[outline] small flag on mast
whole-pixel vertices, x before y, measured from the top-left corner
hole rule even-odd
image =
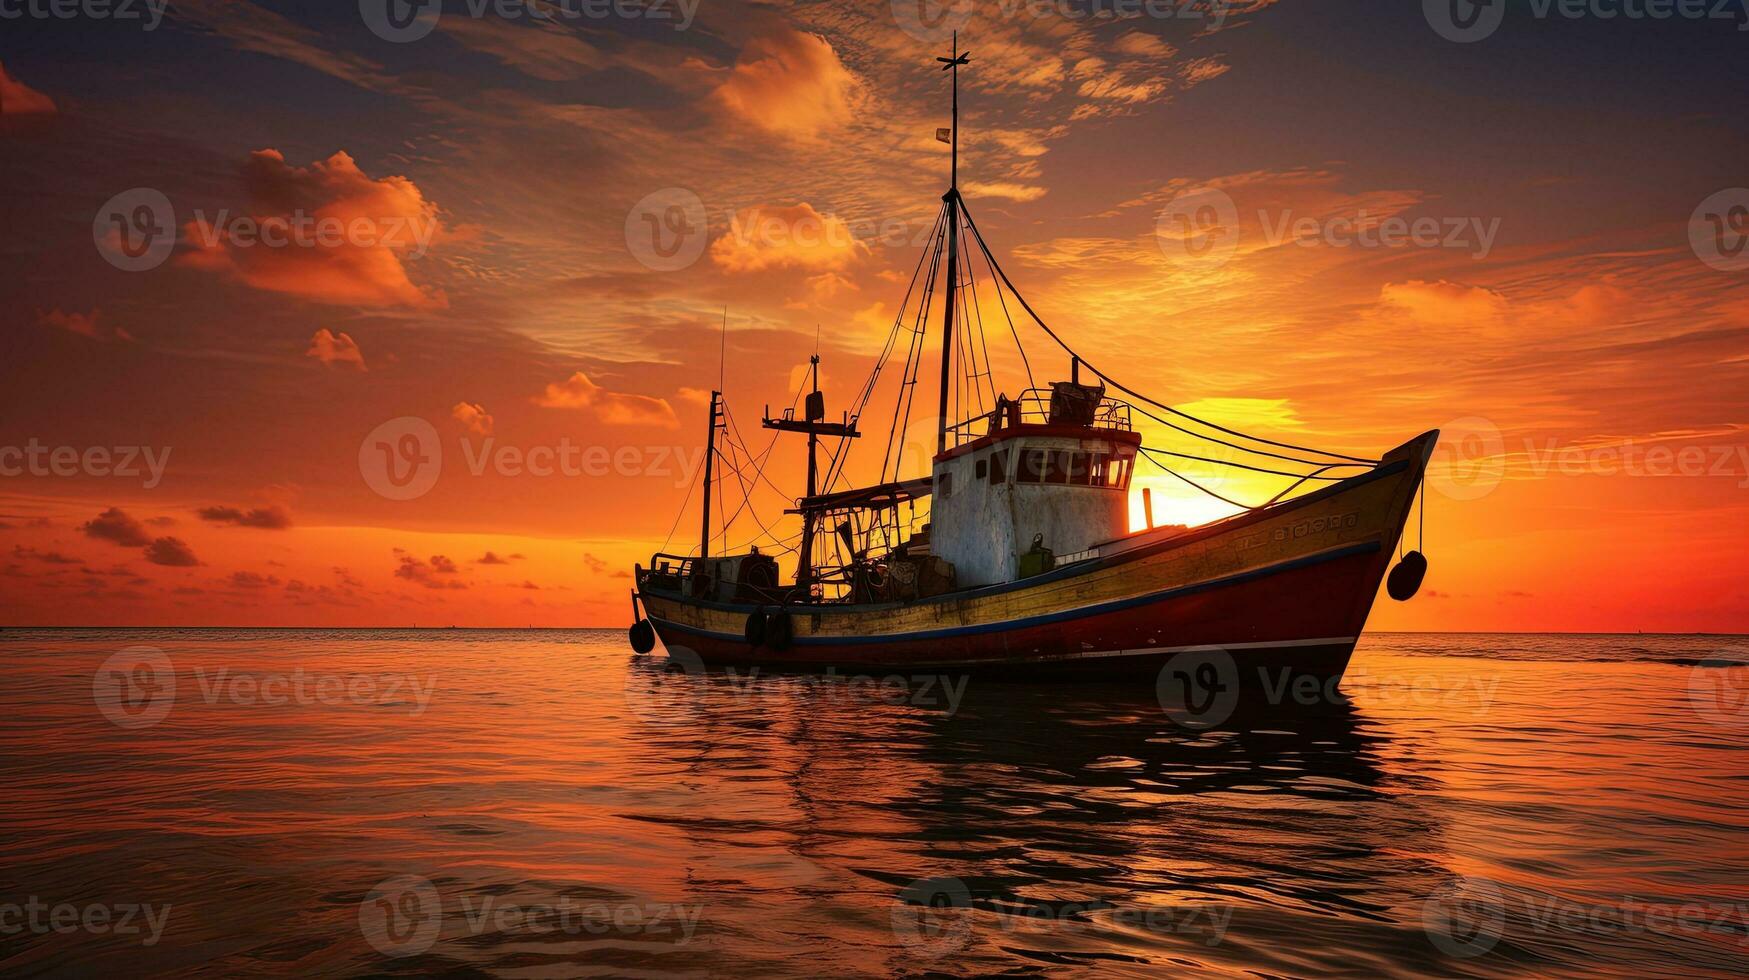
[[[951,129],[945,127],[936,129],[936,139],[940,142],[947,143],[951,143]]]

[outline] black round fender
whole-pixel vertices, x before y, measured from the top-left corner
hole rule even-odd
[[[1407,601],[1419,591],[1428,569],[1428,560],[1418,551],[1409,551],[1391,571],[1387,578],[1387,592],[1395,601]]]
[[[645,654],[651,652],[655,645],[656,635],[652,625],[648,620],[640,620],[631,625],[628,631],[628,637],[630,645],[634,651],[640,654]]]
[[[769,614],[765,624],[765,638],[768,645],[775,651],[784,651],[790,647],[793,636],[793,624],[791,614],[781,609]]]
[[[758,610],[754,610],[747,618],[744,630],[744,637],[749,645],[756,648],[764,644],[767,639],[767,620],[765,614]]]

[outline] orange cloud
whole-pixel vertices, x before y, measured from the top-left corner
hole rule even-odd
[[[458,568],[452,560],[443,555],[432,555],[428,563],[410,555],[402,555],[399,560],[400,564],[393,573],[395,577],[422,584],[430,589],[452,589],[459,590],[467,587],[463,582],[447,579],[441,579],[436,576],[457,574]]]
[[[351,364],[361,371],[368,370],[358,345],[349,335],[343,332],[336,334],[325,328],[317,330],[312,337],[309,349],[305,352],[305,356],[315,358],[325,365],[332,365],[337,363]]]
[[[965,185],[966,193],[977,197],[992,198],[1004,198],[1023,203],[1037,200],[1046,194],[1046,189],[1038,186],[1006,181],[985,182],[979,181],[968,181]]]
[[[56,105],[49,97],[13,78],[6,72],[4,65],[0,63],[0,115],[12,115],[52,114],[57,111]]]
[[[261,574],[244,570],[240,570],[231,574],[230,583],[238,588],[257,589],[280,585],[281,581],[277,576]]]
[[[613,392],[597,386],[580,370],[564,381],[547,385],[544,394],[535,400],[543,407],[589,411],[600,421],[607,424],[678,426],[678,421],[672,408],[666,400],[641,395]]]
[[[448,305],[442,293],[413,285],[407,274],[406,261],[422,256],[443,232],[436,206],[406,177],[369,178],[344,151],[306,167],[292,168],[278,150],[266,149],[254,152],[243,171],[251,199],[246,214],[201,216],[184,227],[194,249],[178,260],[184,265],[230,276],[250,286],[326,304],[389,307],[431,308]]]
[[[144,553],[146,560],[154,564],[175,567],[188,567],[200,564],[190,547],[178,537],[160,537],[151,542],[146,548]]]
[[[262,508],[254,508],[246,511],[236,507],[224,506],[214,506],[202,508],[198,511],[199,516],[208,522],[264,529],[281,530],[289,528],[292,523],[290,515],[285,509],[277,504]]]
[[[88,536],[126,547],[144,547],[151,543],[151,539],[140,522],[118,508],[111,507],[96,518],[82,525],[80,529]]]
[[[818,35],[787,31],[748,42],[726,79],[715,92],[716,99],[730,111],[764,130],[794,137],[809,137],[831,130],[851,119],[863,85],[842,63],[830,43]]]
[[[730,272],[755,272],[773,268],[797,267],[812,270],[839,270],[867,252],[867,247],[856,239],[848,225],[834,215],[822,215],[806,202],[790,206],[764,206],[745,209],[734,216],[728,230],[711,244],[710,253],[714,262]]]
[[[452,408],[452,417],[473,433],[483,436],[491,435],[494,427],[494,418],[485,411],[482,405],[462,401]]]
[[[57,309],[40,316],[39,320],[44,325],[95,339],[114,339],[132,342],[133,338],[124,328],[104,328],[99,324],[100,310],[95,309],[89,314],[67,313]]]
[[[1505,308],[1505,300],[1500,294],[1484,288],[1460,285],[1442,280],[1433,282],[1411,280],[1398,283],[1386,283],[1381,289],[1381,303],[1403,310],[1416,319],[1429,324],[1448,325],[1474,325],[1494,319]]]

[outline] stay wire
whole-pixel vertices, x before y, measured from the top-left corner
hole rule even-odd
[[[1119,382],[1086,360],[1049,327],[1014,286],[993,256],[976,228],[975,222],[962,201],[961,207],[981,249],[1001,280],[1007,284],[1019,303],[1046,334],[1066,352],[1075,357],[1093,373],[1118,390],[1170,413],[1231,436],[1279,448],[1328,457],[1360,464],[1374,465],[1379,461],[1269,439],[1222,426],[1162,403]],[[1193,433],[1200,438],[1208,437]]]

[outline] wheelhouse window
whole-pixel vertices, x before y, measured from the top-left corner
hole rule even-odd
[[[1048,452],[1048,463],[1043,482],[1051,484],[1064,484],[1068,483],[1070,452],[1061,450],[1053,450]]]
[[[1007,481],[1007,450],[997,450],[991,455],[988,479],[991,484],[1001,484]]]
[[[953,474],[950,472],[944,472],[939,475],[937,483],[937,493],[943,498],[951,497],[952,493],[952,478]]]
[[[1110,462],[1110,474],[1108,486],[1122,490],[1127,490],[1132,462],[1132,456],[1114,456]]]
[[[1013,482],[1095,487],[1123,490],[1128,488],[1132,456],[1118,453],[1097,453],[1074,450],[1027,449],[1021,451]],[[993,483],[1005,480],[1005,461],[999,452],[993,456],[989,478]]]
[[[1090,485],[1090,455],[1082,452],[1074,452],[1069,455],[1068,472],[1068,482],[1073,485],[1082,486]]]

